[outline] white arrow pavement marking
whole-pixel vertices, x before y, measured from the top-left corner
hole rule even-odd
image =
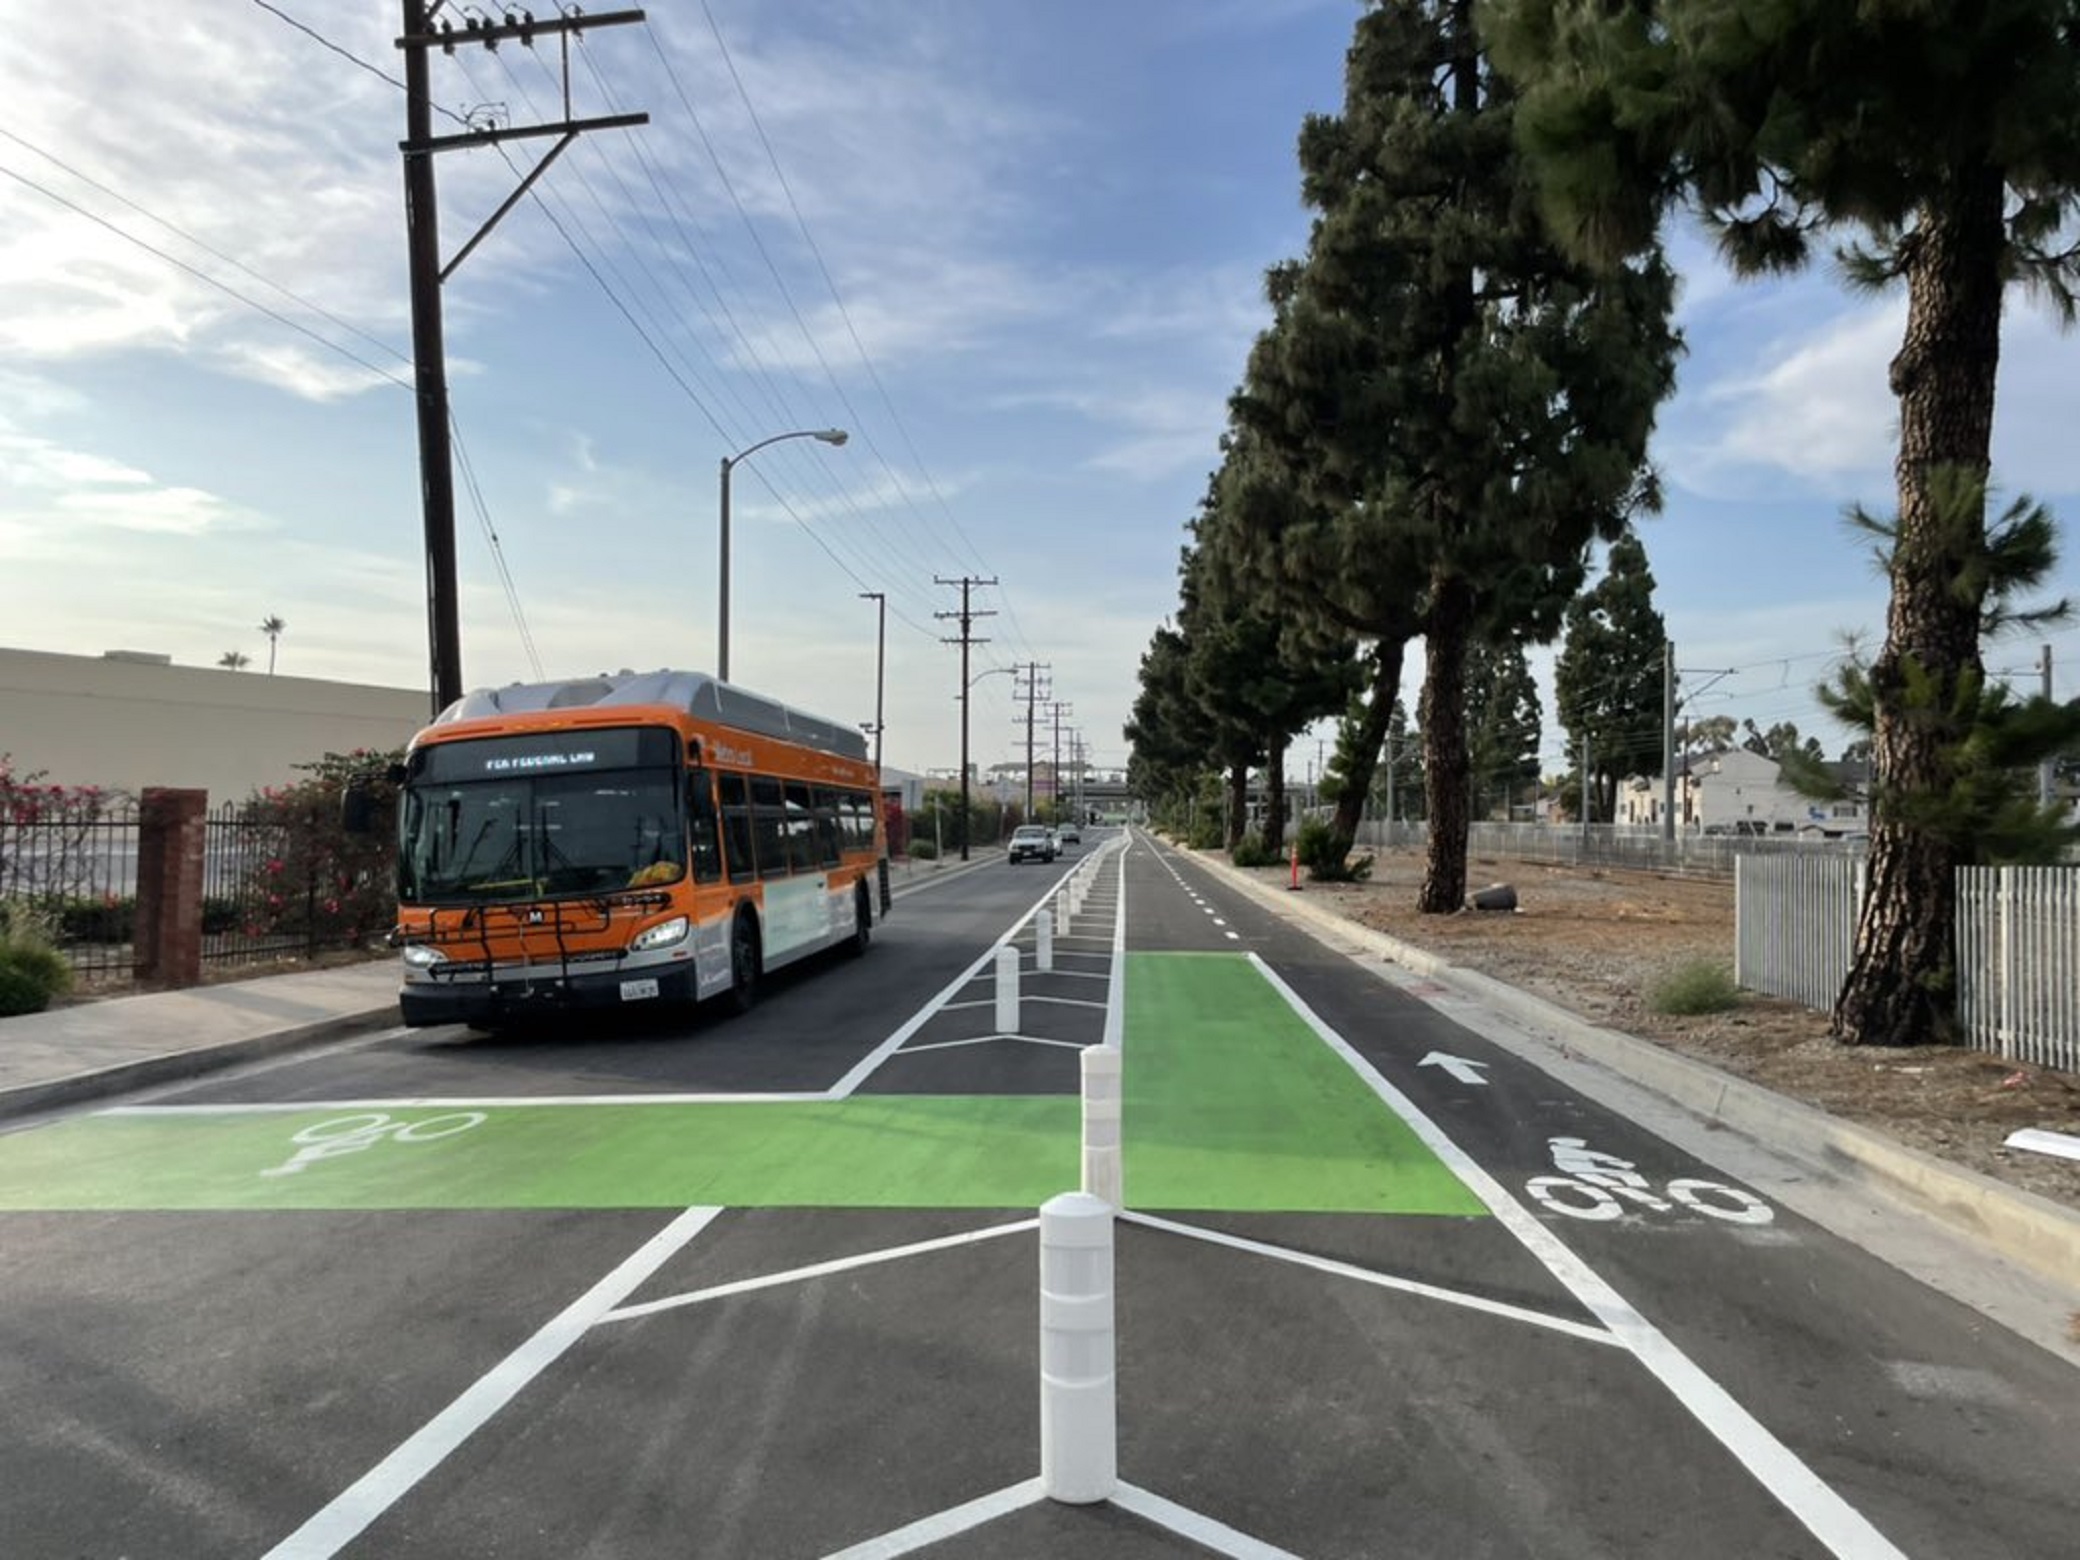
[[[1433,1066],[1443,1067],[1458,1083],[1486,1086],[1487,1081],[1478,1070],[1489,1064],[1434,1051],[1425,1056],[1417,1065],[1422,1067]]]

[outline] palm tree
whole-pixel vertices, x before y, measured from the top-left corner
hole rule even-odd
[[[240,670],[249,664],[250,658],[239,651],[231,650],[224,653],[220,658],[217,665],[225,669]]]
[[[277,641],[287,625],[279,616],[270,614],[260,625],[260,631],[267,636],[269,644],[269,654],[268,675],[273,676],[275,668]]]

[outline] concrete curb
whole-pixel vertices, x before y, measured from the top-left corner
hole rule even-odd
[[[222,1042],[148,1056],[104,1068],[0,1089],[0,1118],[9,1118],[74,1104],[156,1084],[182,1081],[249,1062],[398,1024],[401,1019],[394,1000],[385,1007],[329,1017],[322,1020]]]
[[[1948,1162],[1645,1040],[1590,1023],[1560,1005],[1390,937],[1285,890],[1275,890],[1219,860],[1194,852],[1191,856],[1280,914],[1347,938],[1388,961],[1447,985],[1514,1022],[1538,1043],[1589,1060],[1699,1116],[1832,1176],[1865,1182],[1911,1202],[1943,1224],[2054,1281],[2080,1290],[2080,1212]]]

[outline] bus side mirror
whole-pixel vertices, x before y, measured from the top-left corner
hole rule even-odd
[[[341,799],[341,825],[344,832],[351,836],[362,836],[373,833],[377,809],[376,801],[364,782],[348,782]]]

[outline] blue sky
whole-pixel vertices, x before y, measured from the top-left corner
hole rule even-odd
[[[736,680],[848,722],[874,716],[876,590],[888,594],[887,760],[910,770],[952,766],[960,751],[951,576],[982,576],[970,745],[983,765],[1024,753],[1012,664],[1043,662],[1042,689],[1100,764],[1121,764],[1139,656],[1174,603],[1177,550],[1216,458],[1226,399],[1261,324],[1260,273],[1305,244],[1292,145],[1303,114],[1338,109],[1351,0],[789,0],[662,0],[644,25],[595,30],[574,53],[572,97],[579,116],[646,109],[650,126],[581,137],[446,286],[453,407],[483,512],[463,484],[458,518],[466,682],[715,662],[718,460],[778,431],[846,426],[845,448],[787,440],[745,461],[733,478],[732,670]],[[138,648],[207,666],[234,648],[266,666],[261,618],[280,615],[282,673],[424,687],[426,639],[399,154],[404,109],[390,0],[176,0],[92,29],[60,8],[0,0],[0,457],[0,645],[83,654]],[[1689,355],[1655,444],[1670,503],[1643,531],[1686,682],[1696,713],[1796,722],[1836,748],[1809,695],[1848,631],[1881,632],[1885,589],[1838,515],[1848,502],[1889,509],[1893,406],[1883,379],[1904,305],[1850,297],[1824,272],[1772,285],[1733,284],[1688,237],[1678,241]],[[2002,485],[2080,511],[2072,342],[2019,298],[2010,305],[1995,456]],[[557,53],[509,46],[434,60],[440,128],[477,111],[522,124],[555,116]],[[451,257],[516,182],[498,152],[440,157],[442,251]],[[2053,633],[2061,693],[2080,685],[2080,632]],[[2038,639],[1992,648],[1988,664],[2034,676]],[[1548,705],[1547,769],[1563,767]]]

